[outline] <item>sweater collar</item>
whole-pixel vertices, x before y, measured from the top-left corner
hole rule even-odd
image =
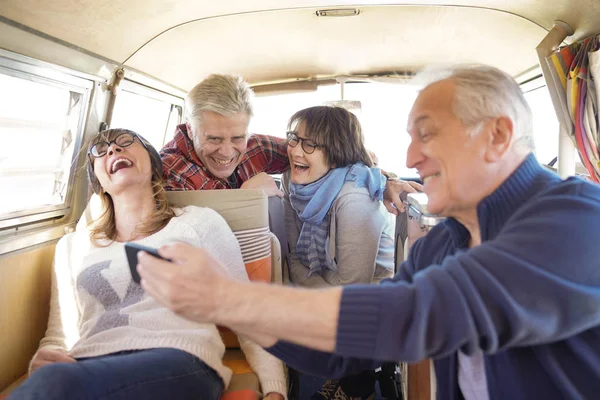
[[[477,214],[482,242],[494,238],[498,233],[504,224],[524,202],[538,192],[535,183],[542,178],[560,180],[557,176],[546,170],[539,164],[532,152],[513,173],[493,192],[479,203],[477,207]],[[449,230],[456,246],[460,248],[468,247],[469,239],[469,233],[465,226],[452,217],[443,222]]]

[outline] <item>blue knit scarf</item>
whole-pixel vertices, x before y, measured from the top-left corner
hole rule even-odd
[[[307,185],[289,183],[291,205],[303,223],[296,247],[296,252],[300,261],[309,268],[308,276],[321,271],[323,268],[336,269],[336,265],[328,254],[328,249],[330,218],[328,214],[332,204],[341,190],[345,182],[353,181],[356,187],[363,187],[367,188],[371,197],[375,200],[382,200],[386,181],[379,168],[370,168],[360,163],[341,168],[332,169],[320,179]]]

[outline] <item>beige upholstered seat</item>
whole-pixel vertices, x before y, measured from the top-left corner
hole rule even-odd
[[[271,265],[269,279],[258,279],[278,283],[282,283],[281,250],[278,238],[269,231],[268,198],[262,190],[238,190],[184,191],[168,192],[168,198],[171,203],[178,206],[194,205],[214,209],[225,219],[239,241],[244,261],[250,278],[254,280],[258,278],[257,274],[262,266],[256,266],[257,260],[262,260],[268,254]],[[262,277],[267,277],[266,271],[261,271]]]
[[[211,191],[180,191],[168,193],[168,200],[176,206],[194,205],[213,209],[223,216],[238,239],[247,271],[251,280],[261,280],[282,283],[281,252],[278,239],[269,230],[269,218],[267,197],[262,190],[213,190]],[[224,358],[224,364],[233,370],[234,374],[230,385],[224,397],[228,400],[252,398],[249,391],[255,392],[259,389],[257,376],[252,372],[241,351],[236,336],[226,329],[221,329],[222,336],[228,350]]]

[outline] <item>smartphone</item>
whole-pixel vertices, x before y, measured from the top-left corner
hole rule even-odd
[[[137,253],[140,251],[144,251],[148,253],[157,258],[168,261],[172,261],[169,259],[167,259],[159,255],[157,249],[141,245],[134,243],[125,243],[125,250],[131,274],[133,281],[139,284],[141,279],[137,270],[138,259],[137,258]]]

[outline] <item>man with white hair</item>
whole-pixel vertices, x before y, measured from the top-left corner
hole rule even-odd
[[[281,174],[289,168],[285,139],[264,135],[248,135],[248,125],[253,113],[252,102],[252,91],[248,84],[239,76],[212,74],[192,89],[186,97],[186,123],[178,126],[174,139],[165,145],[160,153],[163,163],[166,190],[245,189],[263,189],[270,196],[283,196],[272,177],[267,174]]]
[[[459,66],[426,86],[419,94],[409,116],[408,129],[411,140],[406,164],[418,170],[429,198],[428,211],[449,217],[416,242],[395,277],[378,285],[351,285],[318,291],[236,282],[225,275],[216,261],[206,252],[181,243],[160,248],[161,255],[176,260],[173,265],[144,254],[139,256],[143,287],[156,299],[186,318],[225,325],[251,336],[290,366],[334,378],[374,367],[388,360],[414,362],[428,358],[434,359],[439,399],[597,399],[600,385],[600,186],[573,177],[564,181],[541,166],[531,152],[531,113],[517,83],[507,74],[488,66]]]

